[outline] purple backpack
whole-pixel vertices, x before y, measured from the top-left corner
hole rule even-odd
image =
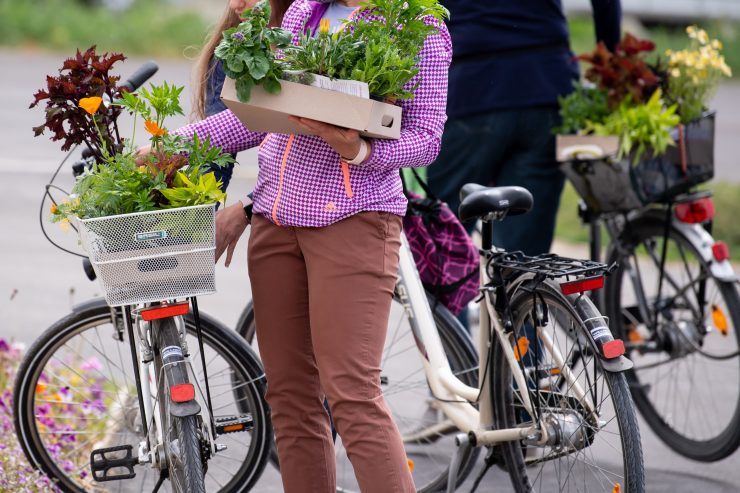
[[[417,180],[429,197],[424,198],[404,188],[408,201],[407,213],[403,220],[403,227],[411,249],[422,283],[427,291],[456,315],[479,294],[479,252],[459,220],[446,204],[431,194],[426,185],[412,168]]]

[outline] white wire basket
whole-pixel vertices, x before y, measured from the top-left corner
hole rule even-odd
[[[78,220],[80,242],[88,255],[110,306],[118,306],[215,293],[215,204],[204,205]]]

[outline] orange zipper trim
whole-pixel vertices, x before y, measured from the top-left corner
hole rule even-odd
[[[282,191],[283,184],[284,180],[284,174],[287,161],[292,144],[295,136],[294,134],[290,134],[286,146],[285,150],[283,154],[281,166],[280,171],[278,189],[272,210],[272,217],[274,224],[281,225],[277,217],[277,211]]]
[[[343,175],[343,180],[346,196],[351,199],[353,196],[353,191],[351,186],[349,166],[347,162],[342,160],[341,163],[341,167]]]

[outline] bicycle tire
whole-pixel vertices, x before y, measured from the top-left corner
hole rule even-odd
[[[31,465],[58,480],[55,485],[64,493],[83,493],[90,490],[82,478],[77,475],[73,478],[63,469],[63,465],[54,460],[44,445],[36,420],[34,400],[40,375],[47,361],[54,355],[55,351],[76,335],[88,329],[106,330],[112,327],[111,310],[102,299],[95,299],[76,307],[74,311],[51,326],[31,345],[19,368],[14,388],[14,424],[20,444]],[[258,358],[239,336],[202,312],[200,318],[205,349],[222,356],[235,373],[241,375],[245,383],[239,388],[239,399],[248,403],[253,420],[253,428],[246,439],[246,434],[223,435],[216,438],[219,443],[229,443],[229,449],[224,454],[229,455],[246,448],[245,455],[231,479],[219,482],[209,477],[211,470],[206,475],[206,486],[209,492],[242,493],[250,490],[260,478],[268,459],[272,436],[269,410],[264,399],[264,372]],[[125,405],[131,404],[130,408],[123,409],[122,420],[141,426],[135,392],[124,400]],[[142,475],[135,478],[147,487],[136,490],[150,490],[158,478],[150,474],[151,469],[147,465]],[[189,315],[185,321],[192,351],[197,354],[197,344],[192,343],[195,327],[194,320]],[[194,370],[197,375],[201,370],[199,357],[195,357]],[[209,372],[209,381],[215,381],[219,376]],[[127,364],[131,367],[130,351],[122,355],[128,355]],[[106,483],[95,483],[98,492]],[[123,343],[128,351],[128,339],[126,334]],[[107,483],[113,488],[119,488],[117,482]],[[125,413],[126,409],[133,411],[133,418]],[[73,472],[78,473],[85,470],[80,468]],[[230,381],[220,385],[230,386]]]
[[[589,423],[585,405],[570,393],[573,387],[566,387],[563,392],[564,379],[553,375],[563,375],[562,366],[536,385],[530,373],[527,382],[532,402],[539,402],[542,415],[554,420],[557,424],[552,435],[566,442],[539,447],[520,441],[504,442],[500,444],[500,452],[516,493],[536,491],[624,491],[639,493],[645,491],[644,469],[639,429],[634,408],[624,375],[605,371],[599,357],[594,357],[597,351],[583,323],[570,301],[546,282],[516,291],[510,300],[513,321],[512,346],[519,328],[529,323],[535,304],[533,292],[547,306],[548,320],[541,330],[552,331],[551,337],[555,346],[565,344],[565,361],[576,361],[584,366],[574,374],[581,384],[593,377],[595,390],[600,390],[595,379],[602,377],[606,385],[601,384],[602,400],[595,398],[590,401],[598,403],[599,415],[598,431],[593,423]],[[513,382],[512,372],[500,343],[496,341],[494,345],[491,372],[491,385],[495,429],[513,428],[530,419],[524,411]],[[600,316],[589,299],[582,297],[589,319]],[[568,320],[574,335],[559,332],[554,326]],[[545,369],[552,362],[544,352],[536,358]],[[613,434],[619,434],[619,444],[610,443]],[[579,425],[569,430],[574,418]],[[593,471],[586,469],[593,458]],[[524,358],[534,358],[526,349]],[[616,460],[621,464],[607,469]],[[592,388],[586,388],[586,392],[594,396]],[[571,482],[570,474],[580,476]]]
[[[686,283],[686,295],[675,294],[672,302],[670,292],[661,292],[663,310],[669,309],[672,321],[662,317],[657,321],[665,335],[658,338],[657,324],[640,322],[633,314],[634,310],[627,299],[634,294],[634,283],[630,293],[630,278],[626,270],[627,264],[639,267],[638,276],[646,282],[652,268],[659,269],[650,258],[647,249],[661,250],[665,231],[665,217],[643,216],[627,224],[618,240],[618,246],[612,246],[609,261],[618,263],[618,267],[607,280],[605,288],[606,312],[612,321],[611,325],[616,337],[622,338],[627,343],[627,356],[634,360],[635,366],[625,374],[637,407],[645,420],[658,437],[674,451],[693,460],[711,462],[726,458],[740,447],[740,356],[725,360],[715,358],[737,352],[740,347],[740,297],[735,283],[714,279],[709,267],[691,241],[679,230],[671,225],[668,234],[668,248],[688,266],[679,267],[674,278]],[[689,306],[699,299],[691,297],[691,285],[697,285],[702,276],[706,279],[707,307],[713,304],[729,316],[731,334],[724,336],[716,329],[702,336],[698,330],[705,324],[711,327],[714,322],[708,315],[702,320],[685,312],[679,305]],[[713,354],[713,358],[705,357],[691,347],[687,334],[708,354]],[[655,339],[660,349],[641,353],[641,346]],[[631,332],[639,335],[642,330],[644,342],[631,343]],[[657,299],[657,292],[646,293],[647,298]],[[698,301],[691,309],[698,310]],[[695,271],[698,277],[690,280]],[[656,313],[651,309],[650,317]]]
[[[438,332],[449,360],[452,371],[465,383],[473,387],[477,387],[478,372],[477,353],[469,336],[459,322],[446,307],[428,295]],[[415,464],[413,473],[417,489],[420,493],[444,491],[446,488],[450,459],[439,461],[446,466],[432,473],[430,478],[422,476],[423,463]],[[236,329],[248,342],[253,343],[256,330],[252,302],[250,301],[240,315]],[[458,473],[457,486],[463,483],[475,465],[480,452],[480,448],[471,448],[463,457]],[[338,491],[349,492],[356,489],[356,485],[347,486],[343,481],[351,483],[354,479],[350,470],[343,476],[342,471],[337,471]],[[275,448],[271,454],[271,463],[279,469],[279,462]],[[389,353],[392,349],[387,340],[382,361],[387,362]],[[385,395],[394,391],[386,383],[383,387]],[[455,451],[451,445],[445,448],[451,454]],[[394,413],[396,423],[403,421]],[[430,449],[435,448],[435,442],[429,442]],[[429,388],[424,378],[423,384],[425,389]],[[451,432],[449,436],[450,442],[455,434]],[[409,327],[404,327],[405,332],[410,332]],[[397,409],[391,401],[391,409]],[[407,451],[410,446],[407,441]],[[404,429],[400,430],[404,436]]]
[[[159,384],[158,389],[158,409],[161,418],[163,439],[163,450],[167,466],[169,478],[175,493],[205,493],[204,470],[204,462],[201,456],[201,435],[199,431],[198,415],[180,417],[170,414],[169,388],[174,382],[169,382],[163,367],[161,351],[163,344],[158,342],[155,346],[154,364],[155,374]],[[179,341],[178,330],[173,318],[152,321],[152,336],[155,341]]]

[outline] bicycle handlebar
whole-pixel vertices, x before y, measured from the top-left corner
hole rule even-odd
[[[155,62],[150,60],[144,64],[123,83],[121,87],[125,88],[130,92],[134,91],[139,88],[142,84],[156,73],[159,68]]]

